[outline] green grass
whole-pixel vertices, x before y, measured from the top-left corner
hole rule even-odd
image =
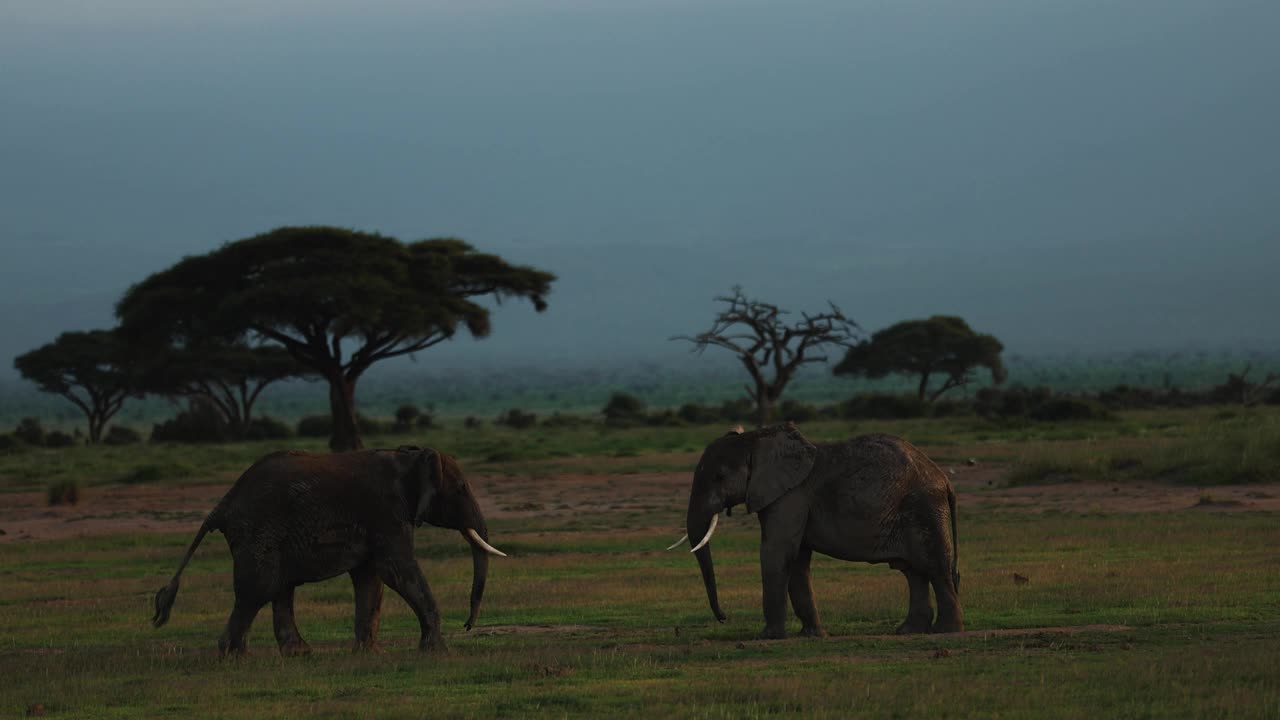
[[[388,594],[381,632],[383,654],[350,654],[350,587],[345,577],[301,588],[298,594],[299,625],[316,652],[307,658],[284,659],[275,652],[267,608],[254,626],[249,657],[229,662],[216,658],[215,641],[231,604],[229,555],[219,536],[208,539],[188,570],[169,626],[149,628],[151,593],[171,575],[188,536],[120,536],[0,546],[0,713],[11,716],[38,702],[54,717],[435,717],[568,716],[749,717],[794,713],[815,717],[880,716],[1125,717],[1198,716],[1265,717],[1280,713],[1280,678],[1274,672],[1274,648],[1280,640],[1280,574],[1275,555],[1280,526],[1270,514],[1183,513],[1154,516],[961,514],[962,597],[970,630],[1094,624],[1126,625],[1130,630],[1060,635],[886,638],[906,610],[906,587],[898,572],[817,557],[813,574],[820,609],[832,639],[751,642],[760,625],[756,519],[738,516],[726,520],[714,543],[723,602],[731,620],[720,626],[709,615],[694,561],[684,552],[664,553],[671,510],[664,507],[632,530],[548,529],[537,521],[502,520],[492,529],[512,558],[494,562],[480,626],[462,634],[469,578],[467,551],[451,532],[420,530],[419,558],[443,608],[450,653],[418,656],[416,622],[400,599]],[[600,529],[614,519],[605,511],[583,524]],[[1031,582],[1014,584],[1015,571]]]

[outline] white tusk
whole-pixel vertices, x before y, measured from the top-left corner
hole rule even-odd
[[[678,541],[672,545],[666,548],[666,550],[670,550],[674,549],[684,543],[688,540],[688,534],[684,534]]]
[[[718,512],[717,514],[713,514],[710,526],[706,534],[702,539],[690,552],[692,553],[696,552],[709,543],[718,523]]]
[[[493,555],[503,557],[507,557],[506,554],[492,546],[479,536],[477,532],[472,528],[468,528],[467,532],[474,542],[487,552]]]

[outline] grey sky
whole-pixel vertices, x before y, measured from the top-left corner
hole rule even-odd
[[[936,312],[958,313],[1022,353],[1200,346],[1280,347],[1273,311],[1280,303],[1280,92],[1280,4],[1270,0],[1057,1],[605,2],[535,0],[472,2],[63,2],[8,0],[0,11],[0,354],[8,358],[66,330],[111,323],[110,304],[127,285],[183,256],[284,224],[332,223],[412,238],[447,234],[561,274],[546,315],[503,307],[492,339],[431,352],[442,361],[558,361],[580,352],[603,359],[679,352],[665,338],[709,323],[713,296],[740,282],[749,293],[795,309],[819,307],[830,297],[869,329]]]

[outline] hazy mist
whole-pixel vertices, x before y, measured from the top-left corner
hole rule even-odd
[[[448,235],[560,275],[545,315],[520,305],[501,308],[489,341],[462,340],[421,358],[432,363],[558,363],[670,357],[687,350],[665,338],[705,328],[715,311],[711,298],[738,283],[750,294],[799,311],[835,302],[870,331],[908,317],[953,312],[1022,353],[1200,347],[1275,348],[1280,264],[1280,41],[1280,4],[1272,0],[795,2],[375,2],[185,3],[8,1],[0,7],[0,363],[67,331],[112,325],[111,306],[124,288],[184,256],[285,224],[330,224],[384,232],[404,239]]]

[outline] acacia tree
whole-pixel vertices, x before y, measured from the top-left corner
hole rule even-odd
[[[701,354],[709,346],[723,347],[735,353],[753,381],[746,388],[749,396],[756,406],[758,423],[762,428],[771,421],[774,409],[788,384],[803,364],[827,361],[827,356],[815,354],[822,348],[829,345],[850,346],[860,328],[831,302],[829,311],[811,315],[804,312],[796,323],[787,324],[784,317],[788,312],[772,304],[746,298],[739,286],[734,286],[730,295],[714,298],[726,306],[716,317],[709,330],[694,336],[674,336],[671,340],[685,340],[694,344],[692,351]]]
[[[128,345],[116,331],[95,330],[84,332],[64,332],[54,341],[17,357],[13,365],[24,378],[34,383],[43,391],[62,395],[83,411],[88,421],[88,438],[91,443],[98,442],[106,425],[121,408],[127,397],[138,394],[133,362]]]
[[[315,377],[313,373],[284,348],[277,345],[252,346],[240,341],[225,343],[210,340],[188,345],[171,345],[155,348],[149,353],[140,388],[149,393],[205,399],[218,412],[234,437],[242,437],[250,424],[254,405],[264,389],[270,384],[292,377]]]
[[[917,392],[919,400],[932,403],[949,390],[969,384],[977,368],[984,367],[989,370],[994,383],[1001,384],[1008,375],[999,356],[1004,347],[994,336],[975,332],[963,319],[953,316],[936,315],[926,319],[904,321],[879,331],[850,349],[833,371],[837,375],[863,376],[874,379],[882,378],[890,374],[903,374],[919,377]],[[927,392],[930,378],[936,375],[945,375],[944,383],[931,393]]]
[[[171,339],[195,340],[204,337],[238,337],[277,344],[328,383],[333,426],[330,446],[334,451],[362,448],[356,423],[355,388],[364,371],[381,360],[422,351],[453,337],[462,326],[477,339],[490,333],[489,309],[475,301],[480,298],[524,298],[542,312],[554,275],[525,266],[511,265],[495,255],[480,253],[461,240],[446,238],[405,243],[379,234],[328,227],[286,227],[228,244],[207,254],[190,257],[132,287],[116,307],[124,328],[145,334],[160,331]]]

